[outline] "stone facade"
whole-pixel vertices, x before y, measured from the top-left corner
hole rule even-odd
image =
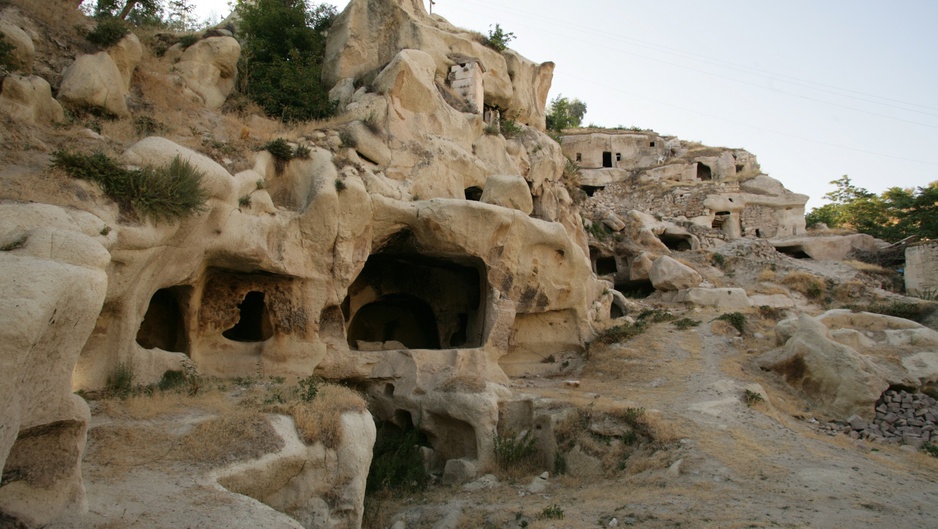
[[[938,292],[938,240],[907,247],[905,253],[905,281],[906,291],[910,293],[922,294]]]

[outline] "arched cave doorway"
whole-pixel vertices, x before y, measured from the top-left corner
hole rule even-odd
[[[698,180],[703,181],[712,181],[712,172],[710,167],[702,163],[698,162],[697,165],[697,176]]]
[[[232,327],[222,332],[223,336],[230,340],[240,342],[261,342],[273,337],[273,328],[268,310],[265,301],[265,293],[257,291],[251,291],[246,294],[242,303],[238,304],[239,312],[239,321]]]
[[[480,201],[483,193],[483,189],[477,186],[472,186],[465,189],[464,192],[466,200],[475,201]]]
[[[676,235],[664,233],[659,236],[659,240],[671,251],[688,251],[693,249],[690,237],[683,235]]]
[[[440,349],[440,342],[437,323],[433,311],[427,303],[411,295],[394,294],[383,297],[360,308],[352,319],[348,329],[349,345],[354,347],[356,341],[379,342],[397,341],[410,349]]]
[[[171,352],[189,353],[189,342],[186,324],[184,316],[183,305],[188,303],[192,289],[186,286],[178,286],[158,290],[151,298],[146,312],[137,334],[136,341],[140,346],[146,349],[156,348]]]
[[[434,349],[480,347],[483,342],[484,312],[486,276],[484,263],[479,259],[466,256],[456,257],[441,257],[428,255],[423,252],[412,233],[406,230],[392,237],[380,250],[369,257],[362,271],[350,287],[342,308],[347,326],[347,343],[352,350],[362,349],[364,342],[383,342],[398,341],[408,348]]]

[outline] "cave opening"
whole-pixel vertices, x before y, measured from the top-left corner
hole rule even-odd
[[[646,298],[654,293],[655,289],[650,280],[636,280],[621,282],[615,284],[615,289],[627,298],[634,299],[642,299]]]
[[[483,188],[476,186],[471,186],[464,190],[465,199],[471,201],[480,201],[483,193]]]
[[[669,250],[679,252],[692,250],[692,244],[689,237],[682,235],[675,235],[664,233],[659,236],[659,239]]]
[[[257,291],[250,291],[245,296],[242,302],[238,304],[239,314],[239,320],[234,326],[222,332],[222,336],[230,340],[240,342],[261,342],[273,337],[273,327],[267,306],[265,302],[265,293]]]
[[[606,257],[598,257],[595,261],[595,271],[598,276],[613,275],[617,273],[618,269],[616,259],[613,255]]]
[[[580,188],[585,192],[588,197],[592,197],[598,191],[604,189],[604,186],[581,185]]]
[[[474,348],[482,346],[486,296],[485,267],[481,259],[469,257],[442,257],[427,255],[420,251],[412,234],[405,231],[392,238],[385,246],[369,257],[362,271],[350,287],[342,308],[347,326],[347,343],[352,350],[389,348],[389,344],[374,348],[375,343],[397,342],[410,349]]]
[[[697,178],[701,181],[712,181],[712,172],[710,167],[702,163],[698,162],[697,165]]]
[[[147,310],[138,330],[136,337],[137,344],[146,349],[152,349],[156,348],[170,352],[189,353],[189,341],[183,307],[188,302],[192,291],[191,287],[185,286],[177,286],[158,290],[151,297]]]
[[[809,259],[812,257],[804,251],[802,246],[790,246],[788,247],[776,247],[776,250],[781,253],[788,255],[790,257],[797,259]]]

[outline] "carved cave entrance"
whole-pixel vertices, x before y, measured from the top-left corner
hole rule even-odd
[[[710,167],[702,163],[697,162],[697,178],[701,181],[708,181],[712,180],[712,172]]]
[[[151,298],[143,320],[137,332],[136,341],[140,346],[146,349],[152,349],[156,348],[170,352],[189,353],[189,342],[187,326],[183,307],[187,306],[193,289],[187,286],[177,286],[158,290]]]
[[[482,346],[483,341],[485,268],[481,260],[470,258],[446,258],[430,256],[417,252],[410,236],[405,234],[379,252],[370,256],[360,274],[349,288],[349,293],[342,308],[348,330],[347,341],[350,348],[354,350],[373,347],[364,344],[384,343],[383,348],[396,348],[392,342],[398,342],[406,348],[416,349],[471,348]]]
[[[270,316],[265,301],[265,293],[257,291],[250,291],[245,296],[242,302],[237,305],[239,312],[239,318],[236,324],[230,328],[222,332],[222,336],[230,340],[240,342],[262,342],[272,337],[273,329]]]
[[[688,251],[693,249],[692,246],[691,240],[688,236],[663,233],[659,236],[659,240],[671,251]]]

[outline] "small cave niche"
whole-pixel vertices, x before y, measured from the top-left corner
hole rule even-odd
[[[609,168],[613,167],[612,158],[612,151],[604,151],[602,154],[602,168]]]
[[[187,304],[193,288],[186,286],[177,286],[158,290],[151,297],[147,310],[138,330],[136,337],[137,344],[146,349],[152,349],[157,348],[168,352],[189,353],[189,340],[183,306]]]
[[[740,164],[736,164],[735,167],[737,173],[741,173],[744,171],[745,167],[745,166]]]
[[[656,142],[654,141],[650,141],[649,143],[649,147],[656,147]]]
[[[344,340],[346,334],[345,325],[345,321],[342,307],[333,305],[323,308],[320,314],[319,329],[319,333],[321,337],[326,338],[340,339]]]
[[[604,189],[604,186],[581,185],[580,189],[584,191],[588,197],[592,197],[598,191]]]
[[[675,252],[679,252],[692,250],[692,245],[689,237],[682,235],[675,235],[665,233],[659,236],[659,240],[670,250]]]
[[[624,296],[631,299],[642,299],[646,298],[654,293],[655,289],[650,280],[635,280],[616,283],[614,288]]]
[[[698,180],[703,181],[712,181],[712,172],[710,167],[702,163],[698,162],[697,165],[697,176]]]
[[[781,253],[788,255],[790,257],[797,259],[808,259],[812,258],[804,250],[802,246],[790,246],[786,247],[776,247],[776,250]]]
[[[471,201],[480,201],[483,193],[483,189],[477,186],[472,186],[464,189],[465,199]]]
[[[610,319],[615,319],[623,317],[626,314],[622,307],[618,303],[613,302],[610,306],[610,311],[609,315]]]
[[[239,312],[239,320],[234,326],[222,332],[222,336],[230,340],[238,342],[260,342],[268,340],[273,334],[273,327],[267,306],[265,302],[265,293],[257,291],[250,291],[245,296],[242,302],[237,305]]]
[[[429,417],[426,435],[430,445],[434,451],[431,466],[431,470],[442,470],[448,460],[461,458],[474,459],[478,458],[478,452],[475,431],[470,423],[445,415],[436,413],[428,413]]]
[[[613,275],[617,273],[618,269],[615,256],[609,256],[607,257],[598,257],[595,261],[595,271],[598,276]]]
[[[420,483],[428,483],[430,479],[423,452],[423,447],[429,447],[430,443],[425,433],[414,426],[410,413],[404,410],[397,410],[391,420],[376,420],[376,434],[371,465],[366,480],[366,492],[375,492],[385,489],[406,489]]]
[[[486,293],[484,289],[486,276],[484,263],[479,259],[466,256],[459,258],[445,258],[428,256],[418,251],[412,234],[402,232],[369,258],[361,272],[350,287],[342,308],[348,331],[347,342],[351,349],[358,350],[363,346],[358,342],[399,342],[409,349],[473,348],[482,346]]]

